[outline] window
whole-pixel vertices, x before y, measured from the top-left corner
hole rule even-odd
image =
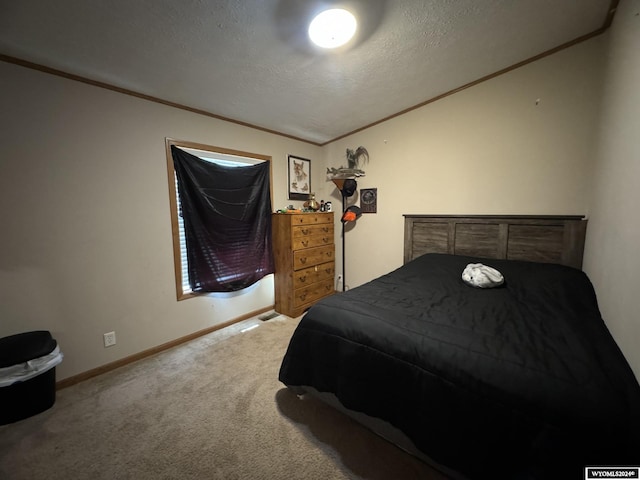
[[[178,183],[171,151],[171,146],[175,146],[206,161],[229,167],[240,167],[265,162],[270,162],[271,157],[263,155],[249,153],[189,142],[166,139],[166,147],[169,188],[170,207],[173,237],[174,263],[176,283],[176,291],[178,300],[190,298],[196,295],[191,290],[188,271],[187,252],[187,247],[183,220],[181,212],[180,198],[178,194]],[[271,167],[269,163],[269,181],[271,189]]]

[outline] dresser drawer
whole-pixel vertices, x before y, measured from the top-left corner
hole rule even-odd
[[[299,238],[303,238],[309,236],[321,235],[333,237],[334,229],[333,223],[324,223],[326,224],[312,225],[304,225],[296,226],[292,227],[292,236],[294,240]]]
[[[333,279],[329,279],[301,288],[294,290],[294,295],[293,304],[294,308],[299,307],[310,302],[312,302],[331,294],[334,292]]]
[[[329,235],[316,235],[298,238],[294,238],[292,246],[292,250],[296,250],[333,244],[333,234]]]
[[[298,270],[328,262],[334,260],[334,245],[330,245],[299,250],[293,252],[293,269],[297,271]]]
[[[293,272],[293,288],[296,289],[318,282],[322,280],[330,279],[333,281],[335,273],[335,265],[333,261],[300,270]]]
[[[291,218],[291,226],[300,225],[307,225],[322,224],[333,223],[333,216],[329,214],[325,214],[317,213],[314,214],[310,213],[305,214],[295,215]]]

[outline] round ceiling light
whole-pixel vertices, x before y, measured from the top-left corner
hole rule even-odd
[[[312,41],[320,47],[329,49],[339,47],[347,43],[354,35],[357,27],[356,19],[349,11],[342,9],[330,9],[322,12],[313,19],[309,27],[309,35]]]

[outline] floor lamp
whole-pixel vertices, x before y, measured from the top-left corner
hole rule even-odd
[[[345,224],[348,222],[357,220],[361,215],[361,211],[360,207],[354,205],[349,207],[346,206],[346,199],[354,194],[357,188],[357,182],[353,179],[333,179],[334,183],[341,192],[342,200],[342,216],[341,220],[342,224],[342,292],[346,290],[345,237]]]

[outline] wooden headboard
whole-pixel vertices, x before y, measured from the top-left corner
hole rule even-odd
[[[489,258],[521,260],[563,264],[581,269],[587,221],[583,216],[475,215],[405,215],[404,250],[404,264],[426,253],[444,253]]]

